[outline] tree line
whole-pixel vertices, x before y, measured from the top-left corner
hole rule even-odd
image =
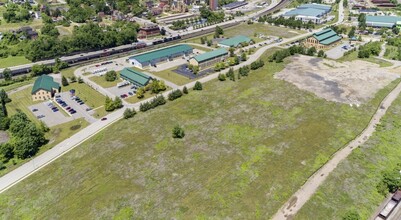
[[[303,22],[300,20],[296,20],[295,17],[291,17],[287,19],[281,16],[280,17],[272,18],[274,17],[264,15],[264,16],[259,17],[258,22],[263,23],[268,22],[266,23],[273,24],[276,26],[283,25],[283,26],[295,29],[302,29],[300,28],[309,29],[313,29],[315,26],[316,25],[312,22],[311,21],[307,22]]]
[[[317,51],[315,47],[307,48],[303,47],[305,46],[300,46],[294,45],[288,48],[276,51],[268,58],[269,62],[274,62],[278,63],[283,62],[283,60],[287,57],[297,54],[307,55],[310,56],[314,56],[317,52],[317,56],[320,57],[326,57],[326,56],[323,50],[321,50]]]

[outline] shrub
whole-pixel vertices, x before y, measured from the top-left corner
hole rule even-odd
[[[180,138],[180,139],[184,137],[185,136],[185,132],[184,132],[183,128],[182,128],[178,125],[177,125],[173,128],[172,132],[173,138]]]
[[[220,81],[225,81],[226,79],[226,78],[224,74],[220,74],[219,73],[218,78]]]
[[[178,90],[175,90],[170,93],[169,92],[168,99],[168,100],[172,101],[176,99],[181,97],[183,94],[181,91],[182,90],[176,89]]]
[[[195,90],[202,90],[203,88],[202,89],[202,85],[198,80],[195,84],[194,88],[192,89]]]
[[[183,92],[184,94],[188,94],[188,90],[186,86],[183,87]]]
[[[115,81],[117,78],[117,74],[116,72],[112,70],[113,71],[108,71],[105,75],[105,80],[108,81]]]
[[[124,112],[123,116],[125,120],[126,119],[131,118],[135,116],[136,112],[135,109],[133,109],[127,108]]]

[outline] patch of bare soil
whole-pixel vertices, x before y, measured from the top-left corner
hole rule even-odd
[[[9,138],[8,133],[4,131],[0,131],[0,144],[5,143],[9,140]]]
[[[285,69],[275,75],[275,78],[287,81],[295,85],[300,89],[311,92],[320,97],[330,101],[360,105],[358,104],[364,103],[375,96],[378,91],[400,76],[387,69],[378,67],[379,65],[359,60],[341,63],[334,61],[314,57],[298,55],[291,58],[292,62],[287,65]]]

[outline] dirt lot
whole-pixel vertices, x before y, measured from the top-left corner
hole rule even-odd
[[[288,64],[284,70],[276,74],[275,78],[281,79],[292,83],[301,89],[311,92],[320,97],[330,101],[352,104],[358,105],[365,102],[374,97],[377,91],[378,91],[400,76],[385,69],[380,67],[376,64],[368,62],[357,60],[350,62],[339,63],[331,60],[324,60],[319,58],[306,56],[294,56],[291,63]]]
[[[3,131],[0,131],[0,144],[5,143],[9,140],[9,136],[8,136],[7,132]]]

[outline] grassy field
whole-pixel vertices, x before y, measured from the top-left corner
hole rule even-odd
[[[388,67],[393,65],[393,64],[387,61],[376,58],[371,56],[372,57],[361,59],[362,60],[374,63],[380,65],[380,67]],[[351,53],[336,60],[337,61],[341,62],[352,61],[361,58],[358,58],[358,53],[359,52],[355,51]]]
[[[224,37],[231,37],[239,35],[243,35],[252,38],[255,42],[259,42],[265,40],[254,36],[255,33],[260,34],[280,37],[287,38],[293,37],[306,32],[303,30],[297,30],[288,28],[280,27],[258,23],[255,23],[251,25],[244,23],[224,30]],[[200,37],[196,38],[192,38],[184,42],[196,43],[200,43]],[[208,34],[210,35],[206,35],[208,39],[213,39],[213,34]]]
[[[140,101],[144,100],[148,98],[156,96],[158,94],[153,94],[149,91],[148,91],[144,94],[144,98],[138,99],[134,93],[134,95],[129,97],[125,99],[124,100],[131,104],[136,103]]]
[[[125,215],[126,219],[172,219],[220,219],[224,218],[241,219],[266,219],[272,216],[277,210],[331,154],[343,146],[364,128],[383,97],[388,93],[390,87],[380,91],[374,99],[358,108],[332,102],[327,102],[284,81],[274,79],[272,74],[284,68],[285,63],[267,63],[262,69],[251,72],[250,76],[235,82],[229,81],[222,82],[215,80],[205,84],[202,91],[190,90],[190,94],[151,111],[137,114],[134,118],[117,122],[91,139],[4,193],[0,197],[0,218],[31,219],[55,218],[68,219],[111,219],[115,216]],[[177,140],[171,137],[171,129],[178,124],[184,128],[186,135],[184,139]],[[267,60],[268,53],[262,57]]]
[[[32,78],[32,79],[25,81],[17,83],[12,84],[7,86],[2,87],[2,89],[3,89],[7,92],[11,91],[26,85],[34,83],[34,82],[36,78]]]
[[[42,146],[37,154],[38,155],[50,149],[61,142],[84,128],[90,124],[85,120],[86,119],[81,118],[66,123],[55,126],[50,129],[50,131],[45,134],[46,139],[49,141],[46,145]],[[0,176],[2,176],[11,171],[17,168],[27,161],[28,160],[23,160],[16,158],[15,158],[4,164],[6,167],[6,169],[0,170]]]
[[[393,58],[395,59],[398,55],[398,48],[394,46],[388,45],[386,45],[386,50],[384,56],[385,58],[389,59],[393,59]]]
[[[12,99],[12,102],[8,103],[6,107],[10,116],[14,114],[19,110],[20,110],[26,114],[30,120],[34,122],[39,123],[39,120],[37,120],[33,113],[27,108],[30,106],[38,103],[40,102],[34,102],[31,97],[31,94],[32,86],[31,86],[27,88],[9,95],[10,99]]]
[[[400,137],[401,135],[401,99],[399,96],[389,109],[379,125],[377,130],[367,142],[359,148],[354,150],[352,154],[338,166],[319,189],[315,195],[308,201],[298,214],[295,219],[341,219],[348,210],[356,210],[361,215],[362,219],[369,219],[374,212],[384,199],[384,195],[379,194],[376,187],[380,181],[383,170],[392,169],[398,163],[400,163],[401,147],[400,149],[401,141]]]
[[[105,76],[96,76],[96,75],[89,78],[89,80],[90,80],[102,87],[105,88],[113,87],[117,85],[117,83],[122,82],[122,80],[120,78],[119,73],[117,73],[117,80],[110,82],[111,81],[106,81]]]
[[[24,26],[29,26],[33,28],[34,29],[40,29],[43,25],[42,20],[35,19],[33,20],[28,22],[12,23],[6,23],[3,19],[0,27],[0,32],[8,31],[12,29],[17,29]]]
[[[20,65],[31,63],[31,61],[30,61],[23,56],[9,56],[6,58],[0,58],[0,68],[5,68]]]
[[[172,71],[176,69],[176,67],[173,68],[157,72],[151,72],[152,74],[162,78],[173,83],[177,85],[183,85],[188,83],[194,80],[192,80],[186,77],[175,72]]]

